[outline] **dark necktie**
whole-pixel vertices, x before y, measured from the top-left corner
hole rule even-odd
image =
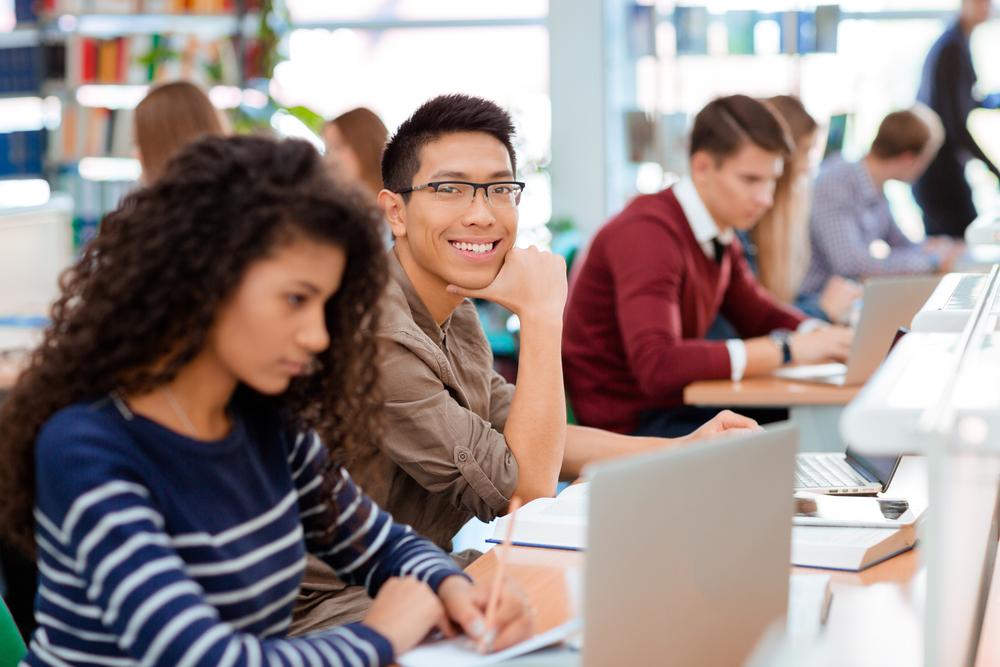
[[[714,237],[712,240],[713,249],[714,253],[714,259],[717,264],[721,264],[724,255],[726,251],[726,245],[719,241],[718,237]]]

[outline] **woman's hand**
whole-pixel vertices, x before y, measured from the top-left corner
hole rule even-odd
[[[482,642],[488,651],[502,650],[527,639],[533,635],[535,614],[519,585],[506,578],[501,584],[499,603],[493,629],[486,626],[485,613],[491,585],[480,583],[473,584],[463,577],[451,576],[444,580],[438,590],[438,594],[449,618],[462,627],[466,634],[477,642]]]
[[[421,642],[436,626],[448,637],[455,636],[455,631],[446,616],[441,600],[428,585],[412,577],[392,577],[383,584],[363,621],[367,625],[381,634],[392,644],[395,656],[401,655]]]

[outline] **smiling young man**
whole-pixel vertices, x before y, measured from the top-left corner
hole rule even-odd
[[[585,463],[679,442],[631,437],[567,424],[560,350],[567,270],[561,257],[532,248],[515,249],[520,195],[524,185],[517,181],[512,122],[508,114],[491,101],[454,94],[429,100],[401,125],[384,150],[382,169],[385,186],[378,199],[396,241],[389,258],[391,280],[383,298],[378,333],[380,382],[386,425],[380,451],[350,467],[353,478],[395,517],[449,551],[454,534],[473,516],[488,521],[505,512],[514,494],[526,501],[554,494],[558,479],[577,477]],[[364,606],[363,591],[346,590],[321,563],[310,563],[292,632],[313,630],[360,615]],[[491,351],[473,305],[466,296],[494,301],[518,315],[521,327],[517,384],[510,384],[493,370]],[[756,428],[755,421],[724,411],[703,426],[693,438],[706,437],[732,429]]]
[[[793,147],[785,126],[766,105],[747,96],[737,95],[715,99],[696,115],[690,141],[690,176],[657,194],[638,197],[595,235],[568,301],[563,349],[567,388],[579,422],[623,433],[668,436],[689,434],[705,417],[705,410],[683,405],[683,387],[698,380],[739,378],[771,372],[783,364],[844,360],[850,343],[851,330],[820,326],[795,309],[779,304],[753,277],[734,231],[751,229],[773,203],[774,186]],[[711,324],[721,312],[744,338],[725,341],[703,339]]]

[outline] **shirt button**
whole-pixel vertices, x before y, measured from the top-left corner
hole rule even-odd
[[[468,458],[468,454],[464,451],[459,451],[458,454],[457,459],[458,457],[459,462],[466,462]]]

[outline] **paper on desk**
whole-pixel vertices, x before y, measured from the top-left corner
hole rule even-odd
[[[419,646],[397,658],[397,662],[403,667],[439,667],[453,665],[476,667],[495,664],[560,642],[582,629],[582,619],[576,618],[546,632],[537,635],[521,643],[504,650],[485,655],[478,653],[473,643],[466,637],[441,640]]]
[[[826,622],[832,597],[830,586],[831,574],[792,574],[790,578],[789,601],[786,630],[789,637],[796,638],[813,638],[819,635],[821,628]]]

